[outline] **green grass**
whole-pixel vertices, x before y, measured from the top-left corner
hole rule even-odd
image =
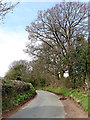
[[[63,95],[68,97],[73,96],[71,97],[77,101],[78,99],[80,101],[80,105],[81,105],[84,111],[88,111],[88,94],[84,91],[76,89],[72,90],[65,89],[61,88],[39,88],[42,90],[48,90],[52,92],[61,93],[65,94]]]
[[[88,116],[90,116],[90,90],[89,92],[88,103]]]

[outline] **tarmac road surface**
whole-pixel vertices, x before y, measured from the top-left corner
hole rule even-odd
[[[59,97],[56,95],[50,92],[38,90],[36,91],[38,95],[37,96],[35,99],[33,99],[30,103],[25,106],[20,110],[10,117],[11,118],[64,118],[65,116],[64,107],[60,100],[59,101]]]

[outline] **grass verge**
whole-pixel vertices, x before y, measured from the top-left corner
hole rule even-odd
[[[90,91],[89,89],[88,100],[88,115],[90,118]]]
[[[60,88],[40,88],[40,90],[46,90],[56,93],[61,93],[65,96],[70,97],[76,101],[78,101],[80,105],[80,107],[81,105],[84,111],[88,111],[88,94],[84,91],[82,91],[78,89],[71,90]]]

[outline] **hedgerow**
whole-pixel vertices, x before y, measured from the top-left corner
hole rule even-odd
[[[19,105],[21,103],[25,101],[26,99],[31,98],[36,94],[36,90],[35,89],[32,85],[31,83],[27,83],[15,80],[8,80],[2,79],[2,110],[8,110],[14,107]]]

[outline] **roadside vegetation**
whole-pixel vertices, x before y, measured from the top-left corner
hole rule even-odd
[[[34,87],[33,87],[31,83],[27,83],[15,80],[10,80],[2,79],[2,109],[3,111],[7,111],[19,105],[25,101],[25,100],[30,99],[35,96],[36,92]]]
[[[1,118],[2,110],[2,81],[0,77],[0,116]]]
[[[72,89],[68,90],[70,89],[56,88],[39,88],[42,90],[47,90],[51,92],[58,93],[62,93],[63,95],[71,98],[77,102],[81,105],[84,111],[88,111],[88,93],[82,90],[78,89],[70,90]]]
[[[88,109],[89,107],[88,112],[88,116],[90,116],[90,91],[89,89],[88,100]]]

